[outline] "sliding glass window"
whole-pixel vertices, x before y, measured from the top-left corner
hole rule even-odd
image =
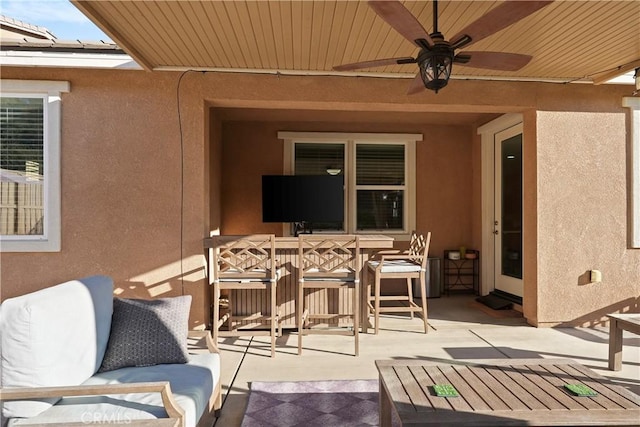
[[[285,174],[306,175],[343,175],[345,184],[345,221],[340,223],[313,224],[314,232],[376,233],[408,236],[415,226],[415,142],[422,139],[422,135],[396,134],[349,134],[280,132],[279,137],[286,140],[285,153],[285,165],[290,164],[290,169],[285,168]]]

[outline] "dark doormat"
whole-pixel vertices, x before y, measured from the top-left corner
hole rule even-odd
[[[476,302],[477,301],[495,310],[504,310],[511,309],[513,305],[510,301],[491,294],[487,295],[476,298]]]

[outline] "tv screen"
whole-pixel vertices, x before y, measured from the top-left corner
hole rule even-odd
[[[263,222],[301,222],[314,223],[338,221],[344,221],[344,179],[342,175],[263,175],[262,180],[262,206]]]

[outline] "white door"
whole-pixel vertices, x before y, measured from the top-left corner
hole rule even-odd
[[[495,142],[494,153],[495,157],[494,230],[495,289],[520,297],[523,295],[523,184],[522,167],[523,163],[522,152],[523,137],[522,124],[519,124],[495,134]]]

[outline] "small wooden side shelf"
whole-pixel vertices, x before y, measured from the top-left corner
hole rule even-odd
[[[621,370],[622,364],[623,329],[635,334],[640,334],[640,313],[624,313],[622,314],[609,314],[607,315],[610,321],[609,354],[608,366],[610,370],[617,371]]]
[[[445,250],[443,261],[443,285],[444,291],[448,296],[451,291],[458,292],[463,292],[479,294],[479,250],[468,249],[465,254],[475,254],[475,258],[470,259],[465,257],[458,259],[450,259],[450,253],[460,252],[457,250]]]

